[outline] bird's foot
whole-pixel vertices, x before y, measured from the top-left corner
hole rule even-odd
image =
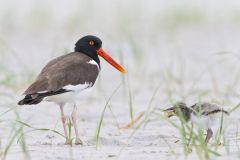
[[[72,147],[72,140],[68,139],[67,138],[64,144],[65,145],[71,145]]]
[[[76,138],[75,143],[77,145],[82,145],[84,143],[79,139],[81,138]]]

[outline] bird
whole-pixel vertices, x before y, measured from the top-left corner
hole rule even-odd
[[[75,132],[76,137],[75,140],[75,144],[78,145],[83,144],[79,136],[77,124],[77,109],[76,102],[78,98],[80,92],[93,87],[101,69],[99,56],[105,59],[109,63],[123,74],[128,72],[102,49],[102,43],[101,39],[93,35],[86,35],[78,40],[75,44],[74,52],[58,57],[50,61],[41,71],[34,82],[26,89],[23,95],[26,96],[18,102],[18,105],[34,105],[38,104],[44,100],[45,101],[53,102],[60,107],[61,115],[61,119],[66,140],[65,144],[70,144],[72,143],[68,136],[68,132],[66,126],[66,116],[64,112],[64,106],[68,103],[73,104],[73,110],[71,115],[71,119]]]
[[[220,114],[220,117],[222,114],[229,115],[229,112],[225,110],[223,110],[221,106],[217,104],[213,103],[205,102],[199,102],[189,107],[185,103],[181,102],[179,102],[174,105],[174,106],[164,110],[164,111],[168,118],[172,117],[173,116],[178,116],[178,117],[183,119],[185,122],[189,122],[190,121],[191,123],[203,128],[204,129],[206,130],[207,134],[205,139],[205,143],[208,144],[209,141],[213,135],[212,127],[214,126]]]

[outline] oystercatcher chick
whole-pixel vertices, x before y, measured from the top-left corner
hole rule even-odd
[[[66,139],[66,144],[72,143],[68,136],[68,132],[66,126],[66,117],[64,113],[64,108],[65,104],[69,103],[74,104],[73,110],[71,116],[72,123],[75,131],[76,137],[75,144],[83,144],[79,137],[78,129],[77,124],[77,110],[76,101],[79,97],[79,93],[87,89],[92,87],[95,83],[101,69],[99,55],[103,58],[119,71],[126,74],[126,70],[121,66],[105,52],[102,48],[102,41],[96,36],[89,35],[79,39],[75,45],[75,49],[74,52],[59,57],[52,60],[45,66],[37,77],[35,81],[28,87],[24,93],[25,98],[18,102],[18,105],[34,105],[39,103],[44,100],[56,103],[60,107],[61,113],[61,118]]]
[[[221,118],[222,114],[230,115],[228,114],[230,113],[222,109],[222,107],[216,104],[210,103],[197,103],[190,107],[189,107],[184,103],[181,102],[177,103],[172,107],[165,110],[164,111],[166,114],[168,118],[169,118],[175,115],[182,118],[187,122],[191,121],[190,122],[200,127],[203,127],[207,132],[206,138],[205,139],[205,143],[207,144],[213,135],[212,127],[218,122],[220,116]]]

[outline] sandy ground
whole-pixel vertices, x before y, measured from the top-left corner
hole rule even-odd
[[[64,139],[60,136],[51,132],[41,131],[28,132],[30,128],[24,127],[27,149],[31,158],[35,160],[50,159],[54,160],[87,159],[116,159],[120,160],[127,159],[149,160],[162,159],[185,159],[179,131],[167,122],[154,115],[150,116],[147,125],[136,130],[135,128],[124,130],[118,128],[130,121],[129,105],[129,95],[128,86],[130,86],[133,103],[134,118],[140,113],[148,110],[148,107],[161,109],[176,101],[185,101],[190,104],[200,101],[211,101],[225,105],[224,109],[229,109],[239,104],[239,77],[240,73],[239,66],[240,49],[239,44],[240,40],[238,2],[230,1],[226,5],[223,0],[210,3],[206,0],[189,3],[190,13],[194,18],[199,18],[196,23],[188,15],[186,20],[172,20],[174,11],[186,7],[182,4],[162,1],[158,2],[152,1],[145,5],[143,1],[134,6],[135,1],[128,4],[124,1],[117,1],[113,4],[92,1],[88,3],[84,1],[79,2],[75,1],[69,7],[65,1],[54,7],[58,1],[37,3],[22,2],[21,7],[15,7],[14,2],[2,2],[1,8],[6,15],[0,17],[2,26],[0,33],[1,65],[8,71],[1,71],[0,79],[10,75],[7,85],[1,85],[1,94],[0,114],[13,107],[21,97],[22,92],[46,63],[50,59],[72,50],[75,42],[80,36],[91,33],[95,34],[101,37],[103,41],[103,47],[128,70],[128,75],[123,77],[102,59],[102,72],[92,92],[82,96],[78,105],[78,124],[84,146],[63,146]],[[36,128],[42,128],[55,129],[63,134],[60,118],[59,108],[53,103],[44,102],[38,105],[19,107],[16,110],[20,116],[21,121],[25,122]],[[222,156],[212,156],[212,159],[236,159],[240,157],[239,145],[239,110],[235,110],[225,121],[225,138],[229,141],[228,145],[219,146],[218,151]],[[0,146],[4,148],[9,139],[16,116],[12,110],[0,117]],[[107,107],[101,130],[98,149],[96,148],[95,137],[100,117],[107,100],[121,83],[120,88],[110,101],[111,110]],[[20,145],[15,140],[7,156],[7,160],[24,159]],[[197,159],[197,154],[193,151],[186,159]],[[65,106],[66,112],[71,113],[71,106]],[[9,16],[8,24],[3,21],[5,16]],[[158,87],[157,93],[150,104],[152,98]],[[33,75],[27,79],[23,79],[31,73]],[[200,19],[197,12],[191,13],[195,10],[200,12]],[[138,11],[139,15],[133,11],[132,7]],[[86,19],[87,14],[92,21]],[[100,7],[102,12],[96,12]],[[188,4],[185,0],[184,4]],[[147,23],[143,23],[147,19]]]
[[[141,159],[158,159],[159,157],[163,159],[184,159],[183,150],[181,143],[181,138],[178,130],[170,125],[166,122],[162,121],[155,117],[152,117],[151,120],[146,127],[140,129],[134,134],[134,129],[124,130],[120,130],[116,127],[116,123],[109,110],[106,112],[99,142],[99,146],[96,150],[95,135],[96,129],[99,118],[99,112],[95,112],[97,110],[101,111],[103,105],[99,105],[96,103],[86,103],[85,106],[89,106],[89,108],[84,108],[80,110],[78,116],[80,120],[78,124],[80,128],[80,132],[84,145],[82,146],[77,146],[73,145],[72,147],[63,145],[64,139],[58,135],[49,132],[37,131],[26,134],[27,140],[27,149],[33,159]],[[25,108],[20,109],[20,114],[23,118],[22,120],[30,124],[35,127],[51,128],[59,131],[63,130],[59,121],[59,114],[58,108],[50,104],[44,103],[37,107]],[[230,120],[226,123],[230,125],[226,128],[226,137],[230,142],[230,155],[226,154],[225,146],[220,147],[218,151],[221,153],[221,159],[227,159],[231,158],[234,159],[239,156],[238,145],[236,141],[237,123],[237,115],[231,115]],[[117,103],[112,103],[114,113],[117,114],[118,123],[123,124],[129,119],[127,110]],[[19,145],[15,142],[12,147],[10,152],[7,157],[7,159],[15,159],[20,156],[22,151]],[[2,126],[5,126],[4,133],[8,133],[7,130],[9,129],[3,122]],[[197,158],[197,157],[193,152],[188,159]],[[3,140],[8,138],[8,134],[0,136]]]

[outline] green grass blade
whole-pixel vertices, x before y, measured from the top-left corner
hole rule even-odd
[[[101,114],[99,123],[98,123],[96,135],[96,148],[98,148],[99,138],[101,130],[101,128],[103,120],[105,113],[105,111],[107,107],[108,106],[110,101],[117,91],[118,91],[122,84],[118,85],[117,87],[113,92],[106,102],[106,103]]]

